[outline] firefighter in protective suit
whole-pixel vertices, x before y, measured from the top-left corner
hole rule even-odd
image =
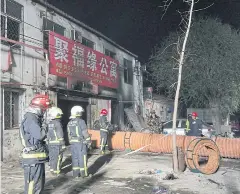
[[[71,115],[70,120],[67,126],[68,130],[68,136],[71,147],[73,176],[75,178],[83,177],[82,178],[86,177],[91,176],[88,172],[87,165],[87,148],[91,146],[91,141],[90,136],[87,130],[87,127],[85,122],[81,117],[84,110],[81,106],[74,106],[71,110]]]
[[[108,144],[108,140],[109,130],[110,126],[111,126],[107,119],[108,111],[106,109],[102,109],[100,113],[100,117],[99,121],[100,127],[100,134],[101,138],[100,143],[101,154],[105,154],[106,151],[110,152],[109,151]]]
[[[50,170],[53,175],[59,175],[60,173],[60,169],[62,161],[63,156],[63,152],[65,148],[65,143],[64,138],[62,125],[60,120],[63,114],[62,110],[60,108],[56,107],[53,107],[49,109],[49,118],[50,120],[48,124],[48,136],[47,134],[49,152],[49,156]]]
[[[22,166],[24,170],[25,188],[25,194],[39,194],[43,189],[45,182],[45,165],[44,163],[48,161],[48,155],[46,145],[44,141],[46,137],[46,132],[44,128],[42,128],[42,117],[45,111],[48,107],[50,103],[49,97],[46,95],[36,95],[32,100],[28,108],[26,109],[23,121],[22,121],[19,133],[22,144],[24,148],[22,152]]]

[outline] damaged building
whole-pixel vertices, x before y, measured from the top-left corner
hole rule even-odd
[[[47,92],[54,104],[60,107],[64,111],[63,122],[65,127],[67,123],[70,115],[70,109],[75,105],[80,105],[86,110],[83,117],[89,128],[93,128],[93,122],[99,117],[99,113],[102,108],[106,108],[110,112],[109,119],[113,124],[117,124],[123,129],[125,120],[124,109],[129,108],[133,110],[138,110],[143,116],[143,88],[142,71],[146,68],[142,68],[137,56],[119,45],[101,33],[60,10],[43,0],[1,0],[1,122],[1,132],[3,135],[2,147],[7,150],[4,157],[15,153],[13,149],[20,148],[18,140],[18,129],[24,114],[24,110],[28,105],[30,101],[36,93],[42,93]]]

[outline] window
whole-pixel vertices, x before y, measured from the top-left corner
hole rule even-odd
[[[43,18],[43,30],[45,31],[47,30],[52,31],[63,36],[64,36],[65,28],[54,22],[45,18]],[[48,49],[48,33],[44,32],[43,34],[44,38],[44,48],[47,49]]]
[[[43,18],[43,30],[47,30],[52,31],[63,36],[64,36],[65,28],[54,22],[45,18]]]
[[[23,6],[20,4],[12,0],[1,0],[1,36],[3,36],[12,40],[19,41],[20,41],[20,37],[21,33],[20,34],[20,29],[23,19]],[[8,43],[11,44],[15,44],[13,43]]]
[[[75,30],[71,30],[71,39],[73,40],[81,43],[82,41],[81,32]]]
[[[107,49],[105,49],[105,55],[110,57],[114,59],[115,59],[116,53],[113,52]]]
[[[132,86],[133,82],[133,72],[132,65],[132,61],[125,59],[124,60],[124,82],[128,84],[131,84]]]
[[[19,127],[19,92],[11,91],[4,91],[4,121],[5,129],[10,129],[14,128]]]
[[[57,80],[57,86],[64,88],[67,88],[67,78],[63,77],[59,77],[58,75]]]
[[[83,37],[82,38],[82,44],[90,48],[94,49],[95,45],[95,43]]]

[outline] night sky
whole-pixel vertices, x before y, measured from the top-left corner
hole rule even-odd
[[[174,0],[162,20],[163,10],[160,6],[163,5],[162,0],[49,0],[50,3],[77,19],[96,29],[122,46],[134,53],[138,55],[142,63],[146,62],[151,54],[155,45],[160,44],[161,40],[168,35],[169,31],[175,31],[179,28],[180,18],[179,14],[176,10],[185,11],[189,7],[181,0]],[[203,11],[196,12],[196,14],[202,14],[221,18],[224,22],[229,23],[237,29],[240,25],[240,0],[201,0],[195,5],[195,9],[202,9],[214,3],[214,5]]]

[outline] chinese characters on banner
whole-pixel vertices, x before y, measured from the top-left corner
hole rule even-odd
[[[49,32],[49,47],[50,69],[50,74],[62,77],[67,77],[73,80],[88,81],[92,81],[92,83],[103,86],[113,88],[117,88],[119,80],[119,72],[118,68],[119,66],[119,62],[99,52],[94,50],[74,41],[53,32]]]

